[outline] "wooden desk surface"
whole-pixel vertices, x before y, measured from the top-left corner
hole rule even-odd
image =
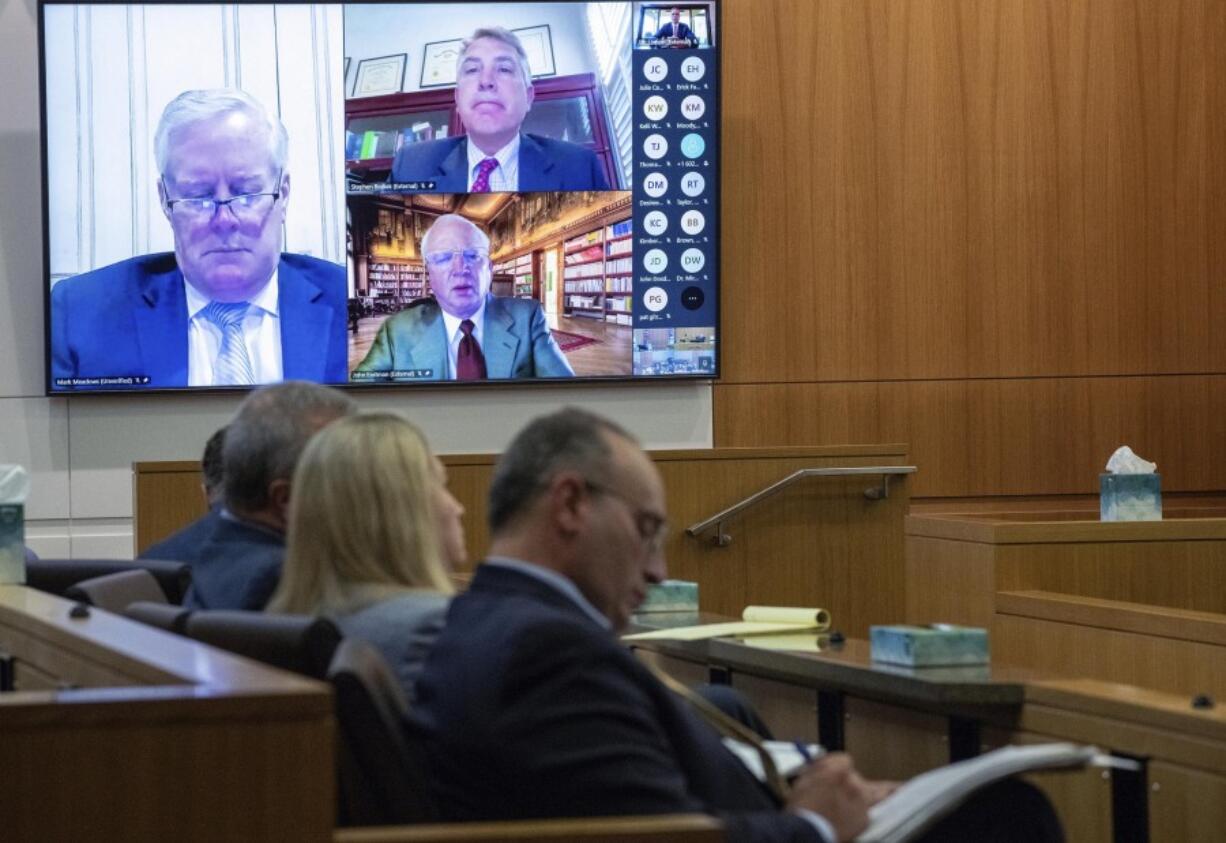
[[[872,662],[868,640],[852,639],[818,652],[778,650],[756,645],[752,637],[744,639],[712,639],[701,641],[673,641],[655,640],[632,642],[635,647],[690,661],[697,661],[817,690],[836,690],[859,697],[944,713],[985,714],[990,710],[1004,710],[1020,707],[1025,699],[1024,683],[1036,676],[1033,671],[996,665],[957,667],[910,668]]]
[[[1205,517],[1201,509],[1196,516],[1185,517],[1178,510],[1164,513],[1164,520],[1103,522],[1087,512],[1045,512],[938,514],[911,514],[904,519],[905,535],[990,544],[1050,544],[1061,543],[1208,540],[1226,539],[1226,517]]]

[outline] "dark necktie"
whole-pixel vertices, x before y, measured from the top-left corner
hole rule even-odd
[[[465,319],[460,323],[460,329],[463,335],[458,346],[456,358],[456,379],[463,381],[487,379],[487,373],[485,359],[478,343],[472,332],[475,326],[471,320]]]
[[[498,165],[497,158],[486,158],[479,162],[477,166],[477,174],[470,192],[475,193],[481,193],[490,192],[490,186],[489,179],[492,172]]]

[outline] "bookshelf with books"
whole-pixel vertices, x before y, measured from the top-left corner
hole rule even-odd
[[[399,304],[406,304],[427,294],[427,282],[423,265],[417,262],[376,258],[371,258],[367,265],[367,277],[369,294],[379,299],[392,300]]]
[[[577,236],[564,242],[563,307],[565,314],[629,326],[632,295],[631,220],[624,220]]]
[[[512,277],[512,295],[517,298],[535,298],[534,253],[528,252],[499,262],[493,266],[493,273]]]

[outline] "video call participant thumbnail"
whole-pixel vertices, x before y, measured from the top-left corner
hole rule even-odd
[[[383,321],[369,351],[354,373],[353,382],[412,379],[469,380],[573,376],[574,372],[549,331],[540,303],[536,300],[494,296],[489,293],[492,276],[488,238],[482,230],[461,215],[449,214],[440,216],[422,238],[421,248],[434,298],[423,299]]]
[[[346,378],[346,272],[342,266],[311,257],[281,252],[282,226],[290,193],[287,132],[282,124],[246,93],[238,89],[186,90],[163,110],[154,138],[161,209],[173,231],[175,252],[143,255],[60,281],[51,291],[52,378],[55,387],[72,388],[72,380],[134,376],[149,381],[127,384],[152,388],[251,385],[291,379],[344,382]]]
[[[463,44],[457,64],[456,106],[467,135],[409,144],[397,151],[391,174],[392,182],[434,181],[438,193],[531,192],[610,189],[600,159],[590,150],[572,143],[521,132],[521,126],[532,105],[534,89],[526,51],[517,36],[501,26],[477,29]]]
[[[656,41],[663,42],[658,46],[675,47],[698,47],[698,40],[688,25],[680,21],[681,11],[678,7],[673,7],[670,13],[671,20],[660,28],[655,35]]]

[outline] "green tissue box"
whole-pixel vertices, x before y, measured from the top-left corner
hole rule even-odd
[[[874,626],[870,628],[871,658],[875,661],[914,667],[972,665],[984,665],[989,662],[988,638],[986,629],[943,624],[928,626],[912,626],[906,625]]]
[[[638,609],[639,613],[688,611],[689,612],[698,612],[698,586],[695,582],[676,580],[666,580],[661,583],[649,587],[646,597]]]

